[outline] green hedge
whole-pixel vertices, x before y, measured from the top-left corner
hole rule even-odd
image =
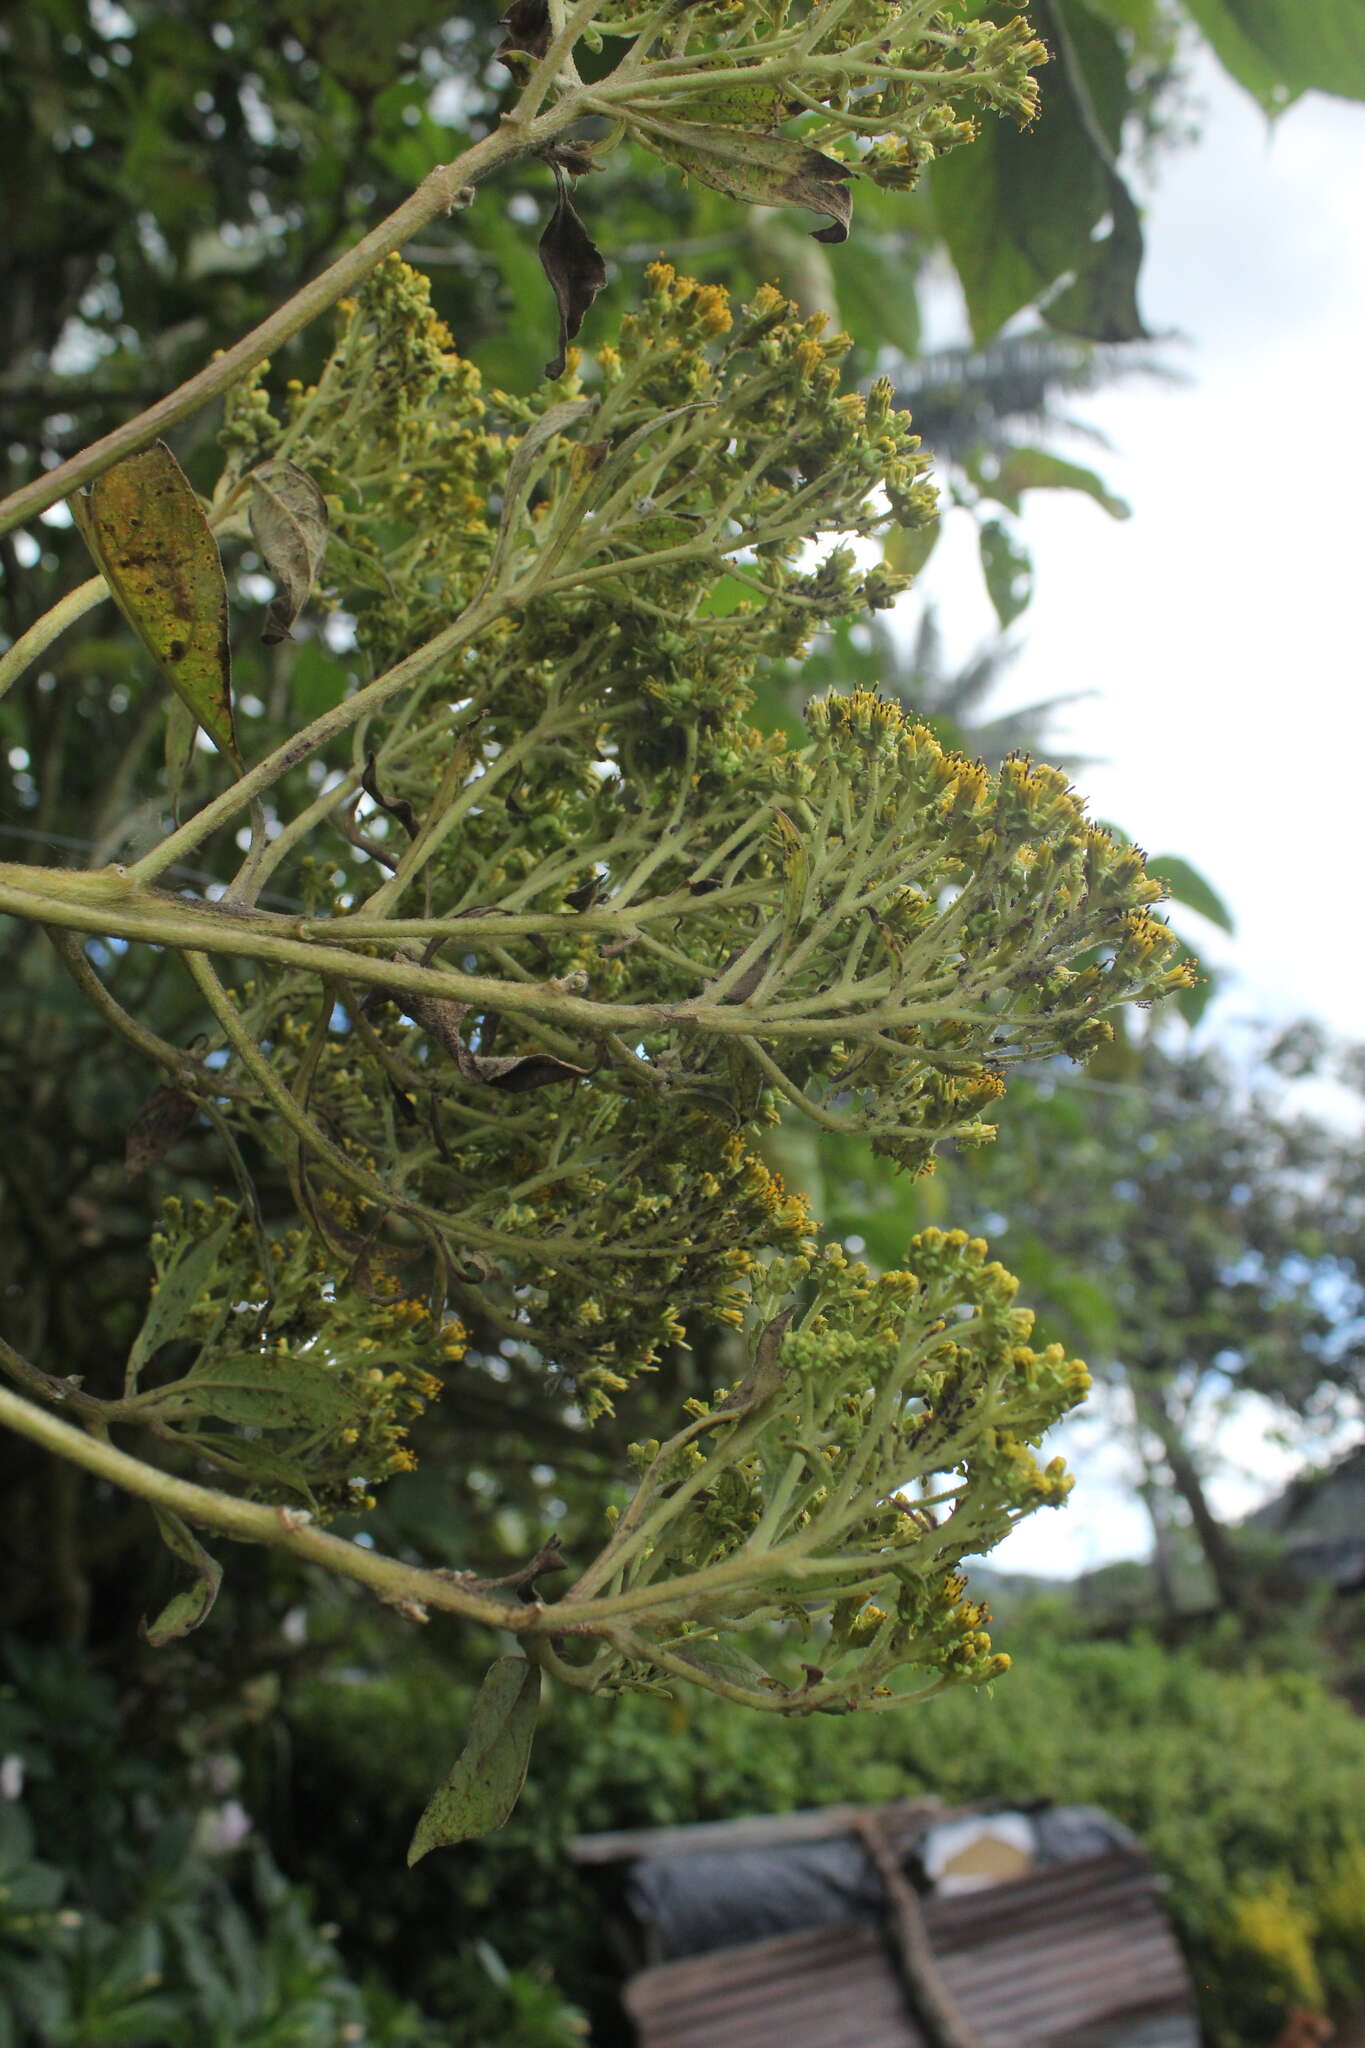
[[[572,1994],[605,2011],[618,1966],[603,1941],[598,1898],[564,1860],[564,1843],[574,1833],[702,1820],[852,1799],[875,1801],[931,1790],[950,1802],[986,1798],[1100,1803],[1140,1835],[1169,1881],[1168,1905],[1197,1979],[1210,2042],[1235,2048],[1273,2039],[1288,2002],[1359,2004],[1365,1991],[1365,1726],[1310,1675],[1211,1670],[1195,1649],[1173,1654],[1142,1638],[1128,1643],[1037,1643],[989,1696],[963,1688],[901,1718],[825,1718],[778,1724],[718,1703],[625,1698],[609,1708],[556,1694],[538,1732],[535,1769],[512,1823],[488,1843],[432,1858],[408,1879],[399,1874],[406,1835],[431,1783],[458,1749],[471,1690],[424,1656],[373,1682],[311,1684],[295,1702],[297,1792],[315,1812],[345,1796],[350,1833],[370,1843],[373,1871],[363,1879],[355,1854],[343,1854],[329,1903],[363,1947],[385,1923],[486,1926],[511,1959],[550,1965]],[[303,1856],[312,1880],[322,1883],[314,1856]]]

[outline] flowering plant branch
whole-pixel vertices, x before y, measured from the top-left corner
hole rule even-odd
[[[1140,855],[1092,826],[1059,773],[1016,759],[994,777],[871,692],[815,703],[799,750],[749,723],[755,678],[834,620],[891,603],[902,584],[853,544],[935,516],[925,454],[883,382],[863,396],[840,383],[846,345],[767,286],[744,308],[655,264],[641,305],[589,361],[572,347],[602,271],[567,189],[622,132],[741,198],[812,206],[842,236],[853,178],[905,185],[923,160],[970,136],[969,103],[1029,117],[1038,49],[1021,23],[1004,29],[889,0],[705,0],[688,7],[514,0],[503,58],[525,83],[505,122],[191,385],[9,504],[15,518],[66,491],[101,575],[9,652],[6,683],[107,589],[168,686],[164,770],[125,765],[92,869],[0,865],[0,912],[42,925],[102,1020],[163,1072],[129,1135],[129,1166],[156,1169],[192,1124],[211,1127],[229,1195],[166,1203],[151,1245],[155,1290],[115,1391],[79,1386],[4,1345],[0,1421],[149,1501],[195,1582],[151,1628],[158,1642],[204,1620],[220,1576],[191,1527],[278,1546],[368,1585],[418,1620],[438,1611],[511,1632],[528,1654],[491,1671],[470,1748],[419,1827],[413,1854],[498,1823],[521,1785],[541,1674],[594,1692],[689,1683],[778,1714],[876,1709],[1002,1670],[957,1568],[1070,1483],[1032,1449],[1086,1386],[1083,1367],[1028,1345],[1030,1319],[978,1240],[926,1231],[893,1274],[851,1267],[763,1159],[762,1134],[782,1114],[858,1134],[909,1171],[928,1172],[941,1145],[983,1143],[1011,1061],[1089,1052],[1109,1035],[1105,1011],[1182,984]],[[602,1415],[673,1347],[707,1331],[745,1331],[750,1367],[664,1442],[638,1446],[636,1486],[562,1600],[536,1596],[549,1553],[500,1581],[420,1568],[331,1537],[319,1525],[415,1462],[408,1433],[453,1369],[493,1353],[567,1384],[583,1422]],[[482,389],[395,246],[512,154],[548,151],[559,196],[541,247],[561,326],[553,377],[530,399]],[[334,680],[329,702],[250,745],[230,674],[228,577],[248,540],[273,580],[266,643],[303,631]],[[106,985],[109,942],[172,953],[204,1027],[189,1053],[160,1037]],[[155,433],[212,396],[225,396],[222,473],[202,501]],[[271,388],[265,351],[335,303],[336,342],[314,385]],[[575,52],[621,42],[615,67],[584,85]],[[269,1228],[257,1181],[288,1189],[290,1227]],[[209,892],[171,891],[192,856],[223,877]],[[149,1448],[135,1459],[110,1436],[134,1428]]]

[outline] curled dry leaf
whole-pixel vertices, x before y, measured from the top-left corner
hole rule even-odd
[[[558,191],[557,202],[538,245],[540,261],[554,293],[559,311],[559,343],[556,357],[544,367],[547,378],[556,379],[564,372],[568,347],[580,331],[584,317],[607,280],[604,260],[586,231],[569,198],[568,183],[561,166],[553,164]]]
[[[814,240],[838,244],[848,238],[852,201],[845,183],[854,175],[850,166],[797,140],[725,124],[655,122],[651,119],[645,132],[649,148],[690,175],[745,203],[773,206],[796,204],[829,216],[830,225],[815,232]]]
[[[67,501],[72,515],[123,614],[186,707],[222,752],[240,769],[232,711],[227,588],[217,546],[196,495],[168,446],[159,441],[105,470],[85,493],[77,492]]]
[[[148,1095],[139,1109],[127,1134],[125,1150],[125,1167],[132,1174],[142,1173],[160,1161],[190,1126],[196,1113],[196,1105],[192,1097],[177,1087],[159,1086]]]
[[[412,805],[404,799],[389,799],[383,795],[378,785],[376,771],[376,756],[372,751],[368,756],[362,780],[362,789],[381,810],[396,818],[413,840],[420,830],[416,813]]]
[[[510,69],[515,70],[521,59],[535,61],[544,56],[548,50],[552,32],[548,0],[513,0],[501,24],[507,31],[506,37],[495,54]]]
[[[268,609],[262,640],[268,646],[290,638],[292,628],[315,583],[325,551],[328,521],[326,503],[320,488],[306,471],[288,460],[267,462],[249,473],[252,495],[249,513],[250,529],[268,572],[278,587]]]
[[[579,1067],[544,1052],[497,1056],[477,1054],[465,1044],[459,1028],[468,1007],[449,999],[419,996],[403,991],[390,991],[390,999],[456,1060],[461,1077],[507,1093],[527,1092],[557,1082],[586,1078],[592,1070]]]
[[[783,1340],[797,1310],[797,1305],[793,1304],[782,1311],[767,1324],[759,1337],[751,1370],[721,1405],[724,1410],[745,1413],[759,1407],[779,1391],[786,1377],[780,1357]]]

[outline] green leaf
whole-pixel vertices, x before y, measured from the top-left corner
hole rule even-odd
[[[831,225],[815,232],[815,240],[840,243],[847,238],[852,199],[844,183],[854,174],[849,166],[796,140],[745,129],[654,121],[640,130],[644,145],[688,174],[745,203],[771,206],[798,204],[829,216]]]
[[[1059,332],[1108,343],[1144,338],[1147,334],[1139,312],[1136,291],[1143,255],[1143,240],[1138,212],[1122,180],[1114,173],[1109,177],[1109,224],[1097,240],[1092,238],[1073,282],[1045,302],[1041,310],[1046,323]]]
[[[1217,990],[1220,977],[1214,971],[1204,968],[1193,986],[1180,990],[1176,997],[1176,1004],[1183,1019],[1192,1028],[1200,1022]],[[1176,961],[1182,961],[1194,957],[1188,950],[1182,948]]]
[[[104,471],[85,494],[77,492],[67,503],[120,609],[178,696],[221,751],[240,769],[232,712],[227,589],[217,546],[197,497],[168,446],[160,441]]]
[[[325,552],[328,516],[323,493],[308,473],[289,460],[267,462],[249,473],[252,500],[249,511],[250,528],[267,570],[278,586],[268,609],[266,624],[261,637],[266,646],[291,638],[291,630],[313,587]]]
[[[992,122],[971,148],[952,151],[933,164],[930,183],[937,220],[965,293],[974,341],[983,345],[1017,312],[1063,286],[1045,313],[1050,325],[1097,340],[1140,339],[1145,332],[1136,304],[1136,279],[1142,244],[1136,210],[1114,168],[1114,157],[1131,100],[1125,56],[1111,29],[1075,1],[1054,0],[1039,21],[1055,45],[1058,61],[1047,73],[1040,119],[1023,133],[1004,122]],[[1107,219],[1108,235],[1093,239]]]
[[[169,699],[164,742],[167,803],[176,825],[180,820],[180,806],[185,780],[193,758],[195,737],[199,728],[195,716],[180,696],[176,695]]]
[[[938,542],[942,529],[942,518],[936,518],[919,527],[892,527],[883,544],[883,555],[888,568],[900,575],[916,576],[924,569]]]
[[[1352,99],[1365,99],[1365,29],[1359,0],[1185,0],[1186,9],[1227,71],[1271,112],[1283,111],[1300,93],[1312,89]]]
[[[237,1221],[236,1211],[222,1219],[207,1236],[186,1247],[161,1277],[143,1325],[136,1336],[127,1361],[125,1386],[128,1393],[135,1390],[140,1372],[155,1352],[179,1332],[190,1310],[211,1275],[220,1252]]]
[[[995,478],[983,482],[982,489],[1017,512],[1019,495],[1025,490],[1044,488],[1077,490],[1090,496],[1114,519],[1128,519],[1132,510],[1127,501],[1110,492],[1096,472],[1038,448],[1022,447],[1012,449],[1004,456]]]
[[[761,1689],[769,1674],[756,1661],[724,1639],[711,1639],[698,1635],[672,1646],[672,1654],[683,1662],[695,1666],[700,1674],[719,1679],[728,1684],[752,1690]]]
[[[175,1396],[177,1413],[186,1409],[235,1423],[266,1429],[295,1428],[326,1428],[345,1423],[354,1416],[358,1400],[343,1378],[325,1364],[283,1353],[240,1353],[206,1360],[165,1391]]]
[[[987,521],[981,526],[979,540],[982,569],[988,591],[1002,628],[1007,628],[1026,608],[1031,598],[1033,577],[1031,558],[1005,526],[1000,521]]]
[[[1229,934],[1235,932],[1235,921],[1225,902],[1207,879],[1187,861],[1178,856],[1148,857],[1148,873],[1166,883],[1173,900],[1195,911]]]
[[[781,110],[781,91],[776,85],[760,83],[747,84],[740,82],[703,90],[689,101],[689,112],[698,122],[766,127],[774,126]]]
[[[793,942],[805,911],[810,884],[810,865],[807,844],[790,817],[779,807],[774,808],[774,820],[779,834],[781,863],[783,875],[783,943],[788,946]]]
[[[913,245],[907,236],[867,236],[865,232],[840,252],[834,279],[839,325],[873,355],[888,344],[911,359],[920,353],[922,342],[919,281]]]
[[[202,1547],[186,1524],[175,1514],[158,1507],[154,1509],[161,1534],[168,1547],[191,1568],[195,1576],[195,1584],[171,1598],[153,1624],[142,1621],[139,1632],[151,1647],[158,1648],[193,1631],[206,1619],[215,1602],[221,1582],[222,1568]]]
[[[417,1825],[406,1857],[409,1867],[436,1848],[483,1836],[502,1826],[512,1813],[523,1787],[536,1723],[540,1691],[540,1669],[521,1657],[499,1657],[486,1674],[474,1706],[467,1743],[448,1777],[431,1797]]]

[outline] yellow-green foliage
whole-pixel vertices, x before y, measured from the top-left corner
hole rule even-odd
[[[395,1273],[371,1265],[364,1240],[356,1240],[349,1266],[329,1256],[329,1242],[302,1228],[271,1236],[243,1221],[228,1232],[203,1283],[168,1333],[179,1346],[193,1345],[176,1376],[145,1374],[138,1412],[191,1444],[199,1457],[270,1495],[303,1500],[313,1511],[373,1506],[369,1487],[415,1463],[406,1441],[409,1425],[441,1388],[440,1369],[463,1356],[465,1332],[457,1321],[434,1319],[426,1303],[402,1294]],[[156,1276],[152,1297],[162,1294],[233,1211],[171,1199],[151,1246]]]
[[[348,912],[425,921],[472,984],[468,1004],[367,1003],[320,1046],[292,976],[258,976],[242,1014],[292,1086],[306,1063],[310,1103],[356,1162],[402,1195],[394,1210],[447,1247],[454,1296],[505,1338],[568,1369],[593,1413],[696,1319],[736,1323],[763,1260],[807,1246],[814,1225],[755,1154],[752,1141],[788,1105],[923,1172],[943,1141],[982,1142],[1012,1059],[1089,1051],[1109,1035],[1103,1011],[1181,983],[1140,856],[1091,826],[1060,773],[1014,760],[996,778],[868,691],[814,704],[804,749],[758,734],[746,717],[758,664],[802,649],[825,620],[889,600],[897,582],[838,543],[813,565],[811,540],[925,522],[935,509],[917,439],[880,384],[865,399],[839,382],[845,346],[767,287],[746,309],[655,264],[644,304],[597,357],[527,402],[484,391],[431,314],[424,281],[394,258],[344,311],[337,348],[313,390],[292,395],[276,425],[256,392],[228,423],[233,446],[310,466],[335,502],[326,579],[360,621],[360,644],[374,669],[424,643],[480,588],[498,599],[487,629],[365,725],[372,766],[359,841],[324,832],[325,862],[298,879],[343,936]],[[359,1203],[352,1229],[383,1228],[377,1199]],[[560,1063],[508,1075],[517,1058]]]

